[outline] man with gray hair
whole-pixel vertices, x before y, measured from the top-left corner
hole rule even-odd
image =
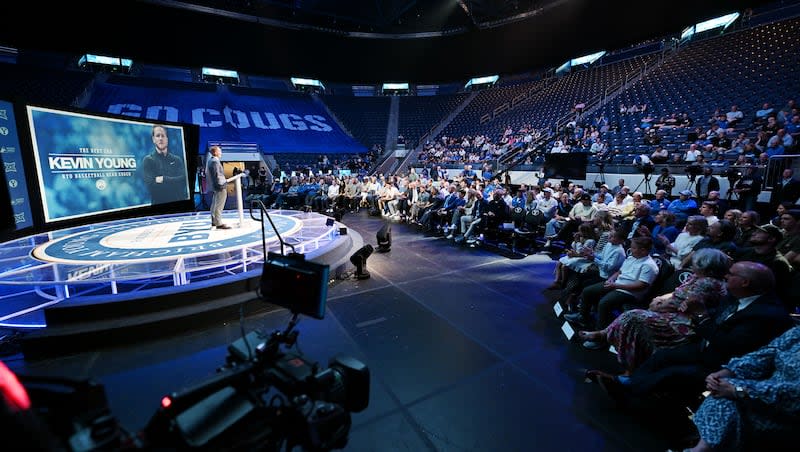
[[[679,390],[681,395],[692,397],[705,388],[705,376],[717,370],[732,358],[751,352],[765,345],[794,325],[792,319],[774,294],[775,278],[771,270],[765,265],[749,261],[733,263],[726,276],[728,297],[713,314],[706,310],[705,305],[690,298],[683,302],[680,309],[691,317],[693,329],[700,340],[675,347],[660,349],[649,358],[627,378],[621,378],[597,371],[590,371],[590,377],[595,378],[612,397],[617,398],[645,396],[659,390]]]

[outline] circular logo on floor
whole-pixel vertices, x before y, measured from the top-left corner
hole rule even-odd
[[[246,246],[260,245],[262,240],[262,223],[249,219],[237,228],[238,218],[227,217],[223,220],[233,228],[223,230],[211,229],[209,217],[201,218],[194,216],[141,219],[82,232],[60,238],[33,249],[33,256],[44,261],[81,264],[92,263],[138,262],[236,250]],[[295,218],[271,213],[270,217],[282,237],[290,236],[301,228],[302,222]],[[278,240],[274,232],[268,224],[264,236],[267,242]]]

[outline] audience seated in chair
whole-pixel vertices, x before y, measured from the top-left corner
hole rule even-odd
[[[795,326],[766,345],[740,357],[731,359],[719,370],[707,375],[705,379],[706,389],[711,392],[702,403],[692,419],[697,428],[700,439],[690,452],[707,452],[719,450],[796,450],[798,445],[796,436],[800,418],[800,381],[797,377],[800,372],[800,326]]]
[[[717,308],[726,291],[724,277],[730,265],[730,258],[720,251],[712,249],[704,249],[693,255],[692,263],[693,275],[670,293],[653,298],[648,309],[635,309],[624,312],[612,321],[608,327],[602,330],[589,332],[582,331],[578,333],[580,338],[584,340],[610,344],[616,348],[618,360],[624,368],[623,375],[629,375],[656,350],[679,345],[690,342],[695,334],[687,306],[688,300],[702,304],[709,310]]]
[[[648,237],[637,237],[631,240],[630,251],[631,255],[625,260],[619,271],[614,273],[605,281],[587,287],[582,291],[579,312],[565,315],[565,319],[583,325],[595,324],[595,330],[601,330],[606,328],[614,318],[614,311],[622,309],[624,305],[634,305],[650,301],[642,299],[658,276],[659,268],[649,253],[652,247],[652,239]],[[583,346],[594,349],[600,348],[601,344],[588,341]],[[597,312],[596,320],[592,321],[590,312],[595,307]]]
[[[728,297],[712,315],[703,304],[687,299],[685,312],[690,315],[697,339],[687,344],[658,350],[631,373],[629,377],[623,379],[600,372],[593,374],[604,389],[613,397],[620,401],[647,396],[659,391],[669,391],[689,399],[703,390],[705,377],[733,358],[753,351],[763,346],[793,326],[793,321],[773,292],[776,282],[772,273],[765,265],[745,261],[732,264],[726,276]]]

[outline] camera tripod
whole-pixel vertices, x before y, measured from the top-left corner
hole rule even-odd
[[[637,192],[638,191],[640,186],[644,185],[644,190],[643,195],[651,195],[653,194],[652,189],[650,182],[651,177],[652,173],[645,173],[643,178],[633,191],[633,192]]]
[[[605,177],[605,173],[604,169],[605,163],[603,162],[598,162],[597,165],[598,169],[598,173],[595,177],[593,184],[598,190],[601,185],[606,184]]]

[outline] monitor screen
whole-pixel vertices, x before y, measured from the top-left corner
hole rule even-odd
[[[262,271],[260,290],[262,296],[265,301],[287,308],[293,313],[303,314],[319,319],[324,318],[329,274],[329,266],[307,261],[301,256],[286,256],[273,252],[269,252]]]
[[[105,116],[32,106],[26,106],[42,202],[43,216],[46,223],[189,200],[191,191],[187,167],[187,147],[184,127],[180,125],[135,121]]]
[[[545,160],[543,169],[545,178],[576,180],[582,180],[586,179],[588,153],[549,153],[545,155]]]

